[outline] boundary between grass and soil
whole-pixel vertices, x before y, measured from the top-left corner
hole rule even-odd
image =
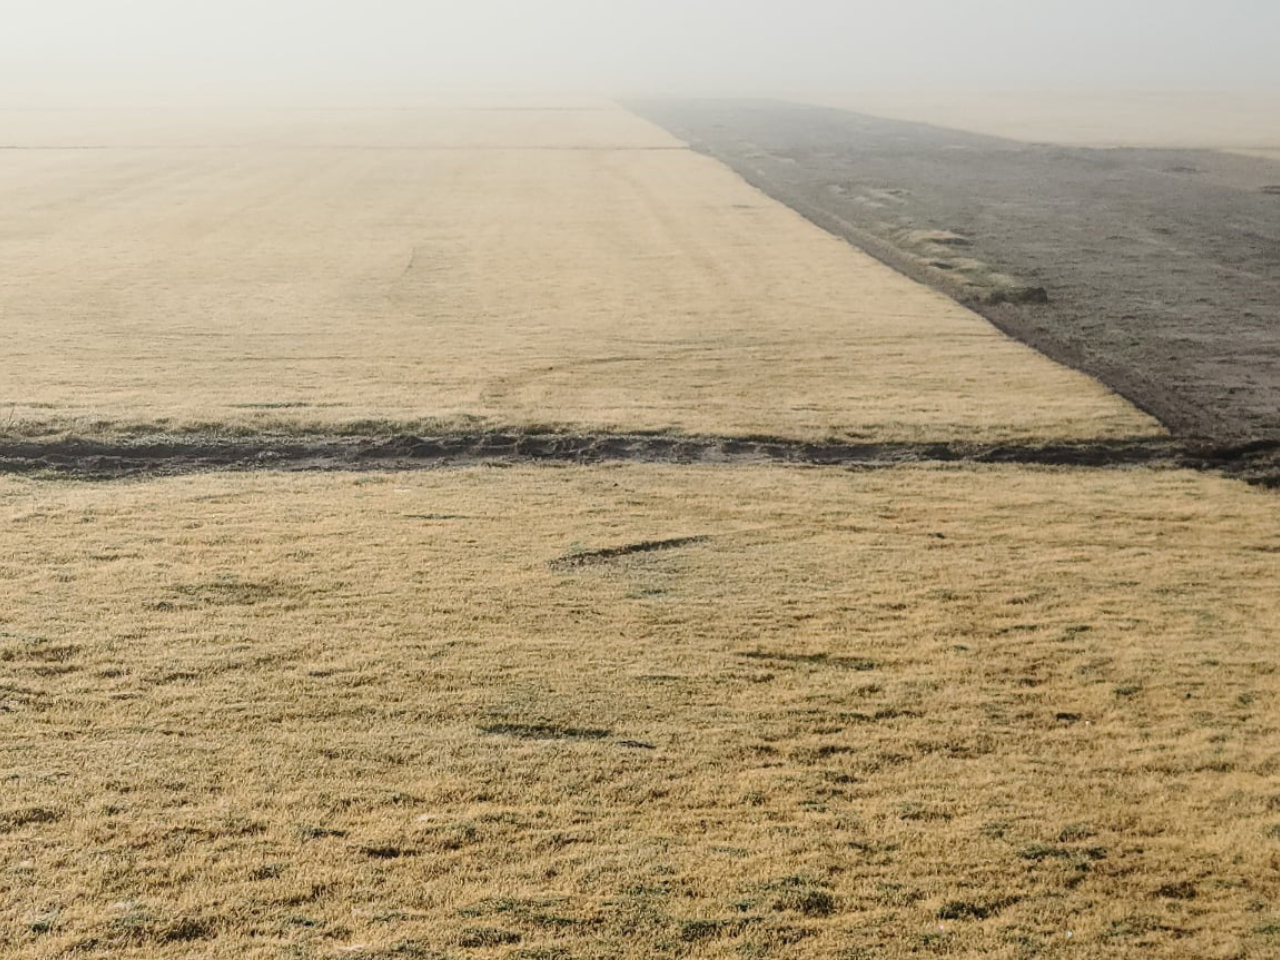
[[[883,237],[813,203],[737,157],[711,151],[700,144],[693,148],[733,169],[748,184],[775,201],[783,204],[816,226],[914,282],[932,288],[982,317],[1005,335],[1024,344],[1057,363],[1082,372],[1176,433],[1188,428],[1202,429],[1203,412],[1177,392],[1128,365],[1085,351],[1080,345],[1058,337],[1047,336],[1026,323],[1021,303],[976,296],[960,282]]]
[[[1174,435],[1205,446],[1280,439],[1280,379],[1267,361],[1277,350],[1280,275],[1275,272],[1280,226],[1272,164],[1204,150],[1098,150],[1034,144],[853,112],[771,100],[627,100],[621,105],[731,170],[757,190],[888,267],[961,303],[1007,335],[1100,382],[1163,424]]]

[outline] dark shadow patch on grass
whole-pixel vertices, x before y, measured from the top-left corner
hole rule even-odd
[[[1041,862],[1054,859],[1075,861],[1078,866],[1083,866],[1086,870],[1088,863],[1107,859],[1109,853],[1105,847],[1099,846],[1079,848],[1040,843],[1032,843],[1020,851],[1019,856],[1023,859],[1035,862]]]
[[[523,723],[503,722],[483,725],[479,728],[483,734],[530,740],[602,740],[612,736],[612,731],[602,728],[580,728],[551,723]]]
[[[810,917],[828,917],[837,912],[838,905],[834,896],[829,891],[813,888],[804,888],[785,892],[772,903],[773,910],[795,912]]]
[[[214,939],[219,934],[216,925],[208,920],[194,917],[179,918],[168,921],[159,920],[138,909],[117,918],[111,923],[113,938],[134,944],[150,943],[163,945],[188,943]]]
[[[938,914],[939,919],[948,920],[984,920],[997,915],[1004,910],[1018,902],[1020,898],[1011,896],[989,901],[976,901],[954,900],[947,902],[939,909]]]
[[[366,957],[377,958],[386,957],[398,960],[453,960],[449,955],[441,953],[422,941],[404,940],[396,943],[388,951],[365,955]]]
[[[703,536],[687,536],[673,538],[644,540],[613,547],[571,552],[549,562],[549,566],[556,570],[571,569],[603,563],[633,555],[672,550],[705,542],[710,538]]]
[[[1080,822],[1065,825],[1059,833],[1058,840],[1063,843],[1081,842],[1097,836],[1097,828],[1089,823]]]
[[[160,943],[183,943],[211,939],[217,936],[217,931],[214,925],[206,921],[192,918],[184,918],[163,926],[156,931],[155,940]]]
[[[735,918],[733,919],[703,919],[684,921],[680,926],[679,938],[682,943],[694,943],[740,935],[751,923],[758,922],[758,918]]]
[[[1146,938],[1152,934],[1167,934],[1179,939],[1188,933],[1187,929],[1165,922],[1162,918],[1145,915],[1134,915],[1123,919],[1113,921],[1099,934],[1102,940]]]
[[[953,819],[953,814],[947,811],[913,802],[906,802],[898,805],[897,810],[899,818],[904,821],[923,822],[949,821]]]
[[[27,826],[52,823],[61,819],[63,815],[61,811],[52,808],[40,806],[27,806],[0,811],[0,834],[10,833]]]
[[[1052,859],[1072,859],[1074,855],[1070,848],[1039,843],[1034,843],[1024,848],[1019,854],[1021,858],[1035,862],[1040,862]]]
[[[523,948],[510,955],[513,960],[575,960],[574,955],[567,948],[555,946],[543,946],[539,947]]]
[[[360,852],[368,858],[378,860],[393,860],[416,856],[418,851],[392,844],[371,844],[360,847]]]
[[[61,664],[73,658],[83,649],[78,644],[61,644],[53,643],[42,637],[19,635],[0,632],[0,662],[13,662],[17,661]]]
[[[740,909],[749,909],[765,904],[774,911],[798,913],[808,917],[825,917],[833,915],[838,909],[838,902],[830,890],[830,883],[821,877],[812,875],[791,875],[749,886],[750,896],[740,902]]]
[[[169,588],[169,598],[149,605],[150,610],[164,611],[210,607],[250,606],[277,598],[296,595],[295,590],[277,580],[246,580],[230,575],[222,575],[207,581],[174,585]]]
[[[574,927],[582,922],[575,918],[562,915],[556,911],[567,903],[566,898],[522,898],[501,897],[484,899],[459,911],[460,917],[477,918],[492,916],[507,916],[528,924],[541,927],[560,928]]]
[[[463,930],[459,938],[459,946],[469,949],[519,944],[523,937],[517,932],[497,928],[480,927],[472,927]]]
[[[787,654],[757,650],[737,653],[738,658],[782,664],[804,664],[818,666],[824,666],[861,672],[876,670],[880,665],[875,661],[867,658],[859,657],[832,656],[826,653],[810,654]]]

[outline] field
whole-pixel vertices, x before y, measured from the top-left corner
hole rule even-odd
[[[999,332],[973,311],[858,252],[655,127],[608,104],[523,104],[209,118],[24,116],[0,162],[6,276],[0,465],[0,953],[6,958],[420,958],[430,960],[627,960],[643,958],[1266,958],[1280,947],[1280,789],[1276,788],[1280,539],[1275,494],[1204,470],[1141,467],[1138,453],[1181,442],[1113,391]],[[241,446],[252,458],[178,455]],[[1088,450],[1090,466],[1057,466],[1066,451]],[[1022,463],[980,464],[978,450]]]
[[[1263,92],[1167,93],[1110,90],[1094,92],[1038,91],[1033,93],[1004,91],[970,91],[940,92],[880,91],[803,97],[806,102],[905,120],[967,130],[1023,141],[1105,148],[1212,149],[1280,158],[1280,94]]]
[[[1035,144],[826,108],[767,101],[669,101],[638,104],[637,109],[730,166],[760,189],[919,280],[965,301],[995,324],[1060,361],[1089,372],[1184,437],[1206,445],[1280,444],[1280,168],[1266,160],[1201,149],[1102,149]],[[1280,459],[1266,471],[1280,483]]]
[[[5,912],[13,919],[4,954],[51,957],[78,950],[114,956],[327,956],[343,949],[369,956],[885,956],[1122,956],[1148,947],[1195,958],[1279,944],[1274,637],[1280,549],[1272,496],[1190,473],[911,468],[885,472],[623,466],[479,468],[411,475],[199,477],[116,487],[11,481],[0,488],[5,516],[3,662]]]
[[[189,432],[193,430],[397,432],[447,428],[561,426],[735,435],[922,440],[1112,437],[1157,433],[1158,426],[1074,371],[1049,363],[942,296],[911,283],[751,189],[728,171],[618,108],[543,111],[476,109],[283,118],[276,137],[261,145],[256,128],[217,132],[214,146],[0,150],[0,187],[8,199],[0,246],[6,266],[6,298],[0,321],[0,427],[19,435]],[[53,136],[31,119],[33,146]]]

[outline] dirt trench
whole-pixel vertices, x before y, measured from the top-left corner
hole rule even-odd
[[[619,462],[671,464],[783,464],[875,469],[922,462],[1032,465],[1101,468],[1151,467],[1214,470],[1263,486],[1280,487],[1280,441],[1216,446],[1165,438],[1047,443],[814,443],[783,439],[600,433],[578,434],[536,434],[496,431],[427,437],[405,436],[378,439],[329,436],[233,439],[210,437],[104,440],[76,439],[0,442],[0,474],[20,474],[103,480],[143,476],[167,476],[218,471],[372,471],[438,469],[488,462],[505,464],[534,462],[580,464]]]

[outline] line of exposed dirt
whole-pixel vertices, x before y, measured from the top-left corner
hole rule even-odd
[[[429,469],[489,462],[506,463],[539,462],[586,464],[617,462],[680,464],[783,464],[879,468],[911,463],[1021,464],[1103,468],[1146,467],[1214,470],[1263,486],[1280,487],[1280,441],[1214,447],[1161,438],[1139,438],[1115,441],[984,443],[949,442],[813,443],[785,439],[631,434],[529,434],[514,432],[484,432],[430,437],[404,436],[381,439],[316,436],[301,438],[182,438],[106,440],[0,441],[0,474],[27,474],[97,480],[228,471],[376,471]]]

